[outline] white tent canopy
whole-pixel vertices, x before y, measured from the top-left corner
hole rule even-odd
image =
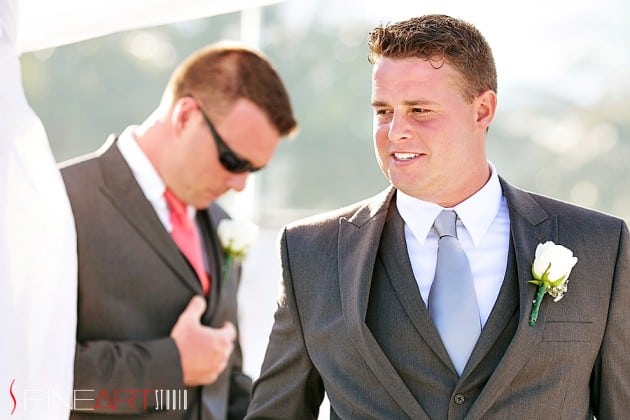
[[[53,1],[31,0],[20,0],[16,44],[18,51],[23,52],[59,46],[120,31],[166,24],[174,22],[222,14],[255,7],[277,3],[282,0],[176,0],[61,0]]]

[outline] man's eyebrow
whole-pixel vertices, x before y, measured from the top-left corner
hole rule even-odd
[[[406,106],[415,106],[422,105],[424,106],[433,104],[433,102],[426,100],[408,100],[410,101],[405,101],[402,103]],[[372,101],[371,106],[376,107],[385,107],[390,105],[386,102],[382,101],[379,101],[375,100],[377,101]]]
[[[384,107],[389,105],[385,102],[381,101],[372,101],[371,106],[374,107]]]

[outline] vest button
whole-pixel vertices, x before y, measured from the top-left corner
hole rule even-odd
[[[454,400],[455,404],[460,405],[464,404],[465,400],[465,396],[463,394],[459,393],[454,396]]]

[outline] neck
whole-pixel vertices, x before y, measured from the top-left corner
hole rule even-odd
[[[465,182],[458,188],[452,191],[448,194],[437,198],[437,200],[429,200],[435,202],[445,208],[451,208],[463,202],[479,191],[489,181],[491,174],[490,164],[486,164],[477,170],[472,172]]]
[[[167,149],[163,143],[168,139],[169,123],[167,116],[160,112],[159,107],[139,126],[134,130],[133,135],[138,145],[145,154],[160,176],[163,178],[162,167],[163,154]]]

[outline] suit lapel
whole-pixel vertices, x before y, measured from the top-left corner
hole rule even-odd
[[[456,374],[447,352],[431,319],[418,287],[408,255],[405,238],[404,227],[404,222],[398,212],[393,199],[387,218],[387,222],[382,235],[381,243],[385,246],[381,246],[380,254],[389,279],[401,304],[417,331],[434,351],[444,364],[452,369],[454,375]]]
[[[498,340],[513,317],[518,316],[517,312],[519,305],[519,292],[518,279],[514,246],[511,239],[508,255],[508,259],[505,276],[495,304],[476,344],[462,377],[466,377],[473,372],[477,366],[488,354],[496,344]]]
[[[500,362],[466,417],[471,419],[480,418],[496,400],[531,356],[535,353],[535,346],[542,341],[542,335],[549,299],[544,300],[539,312],[538,321],[535,327],[531,327],[528,322],[536,287],[528,283],[531,278],[531,266],[533,262],[536,246],[541,242],[548,240],[557,240],[557,222],[555,217],[550,217],[529,194],[513,187],[501,179],[502,188],[507,201],[510,218],[510,230],[516,261],[516,269],[518,278],[519,320],[518,326],[513,339]]]
[[[219,239],[217,235],[217,227],[219,222],[223,218],[216,209],[215,205],[211,205],[206,211],[197,211],[197,221],[202,228],[204,234],[202,239],[204,242],[211,280],[211,288],[208,301],[208,307],[205,315],[211,320],[216,310],[222,290],[222,286],[227,279],[224,279],[224,257]]]
[[[366,325],[365,320],[374,266],[383,229],[395,189],[391,188],[360,209],[350,218],[340,220],[338,240],[338,266],[342,311],[351,339],[376,378],[380,381],[383,387],[410,418],[425,419],[429,418],[417,402],[383,352]]]
[[[119,212],[148,244],[197,295],[202,293],[200,283],[159,219],[152,206],[148,201],[137,183],[130,169],[116,145],[114,139],[110,139],[106,145],[108,147],[100,157],[100,164],[103,181],[102,190]]]

